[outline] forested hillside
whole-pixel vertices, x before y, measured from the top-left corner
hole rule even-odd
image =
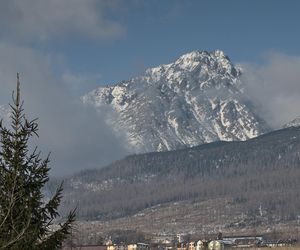
[[[66,197],[64,207],[68,208],[78,204],[78,216],[92,219],[107,219],[115,217],[120,217],[134,213],[148,207],[172,201],[192,200],[211,200],[223,197],[233,198],[234,202],[244,206],[244,213],[250,215],[261,214],[271,219],[275,217],[284,220],[294,219],[299,216],[300,206],[300,128],[293,127],[277,131],[243,142],[217,142],[186,149],[174,151],[143,154],[130,156],[102,169],[84,171],[66,180],[65,185]]]

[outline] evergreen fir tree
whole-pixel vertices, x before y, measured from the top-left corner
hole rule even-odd
[[[29,140],[33,136],[37,136],[38,128],[37,120],[28,121],[23,112],[23,103],[20,102],[20,90],[19,75],[17,75],[17,90],[15,94],[13,92],[13,103],[11,106],[11,128],[8,128],[0,121],[0,142],[1,146],[0,153],[0,249],[21,249],[25,250],[44,249],[60,249],[64,240],[70,232],[72,224],[75,219],[75,211],[70,212],[66,220],[63,224],[59,224],[59,229],[55,230],[51,227],[56,219],[59,215],[57,210],[62,198],[62,185],[60,185],[52,198],[46,203],[42,192],[42,188],[49,179],[49,156],[45,159],[41,158],[37,148],[31,152],[28,147]]]

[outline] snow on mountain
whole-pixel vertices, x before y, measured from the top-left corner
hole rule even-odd
[[[161,151],[193,146],[219,140],[231,141],[236,140],[245,140],[258,136],[267,130],[265,123],[257,117],[250,102],[243,93],[243,87],[240,80],[241,70],[233,65],[223,51],[217,50],[212,52],[200,51],[194,51],[178,58],[175,62],[148,69],[143,75],[119,83],[113,86],[101,87],[82,97],[84,103],[91,104],[98,108],[108,105],[116,111],[118,116],[109,122],[116,131],[125,131],[129,143],[137,152]]]
[[[298,117],[297,117],[283,126],[283,128],[293,127],[297,127],[300,126],[300,116]]]

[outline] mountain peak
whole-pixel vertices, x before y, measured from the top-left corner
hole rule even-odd
[[[119,131],[124,131],[128,139],[128,143],[139,151],[158,151],[176,149],[182,147],[188,147],[218,140],[230,141],[235,140],[245,140],[257,136],[266,130],[265,124],[255,114],[241,90],[240,70],[235,67],[221,49],[212,52],[202,51],[193,51],[183,55],[173,62],[149,69],[142,75],[109,87],[96,89],[82,98],[84,102],[93,104],[97,107],[104,105],[110,106],[117,112],[118,116],[112,123],[112,127]]]
[[[230,62],[230,60],[225,54],[222,50],[216,50],[211,52],[198,50],[196,50],[187,53],[179,57],[176,61],[185,60],[189,60],[201,62],[208,62],[203,60],[206,58],[213,60],[220,60],[224,59]]]
[[[168,64],[163,64],[156,67],[150,68],[146,70],[144,75],[136,78],[139,83],[144,82],[151,84],[161,83],[162,81],[166,81],[170,84],[179,83],[183,81],[187,78],[193,78],[198,77],[200,81],[203,81],[202,87],[211,87],[215,84],[205,84],[209,82],[209,78],[217,78],[221,75],[231,78],[230,82],[232,86],[239,83],[238,79],[241,74],[240,68],[235,68],[228,57],[226,56],[224,52],[220,50],[216,50],[211,52],[195,50],[191,52],[184,54],[174,61]],[[193,83],[197,84],[197,81],[189,81],[191,87]],[[221,83],[217,79],[216,84]]]
[[[222,57],[226,57],[224,52],[221,50],[216,50],[213,52],[215,56],[222,58]]]
[[[207,70],[214,71],[223,71],[224,73],[233,74],[235,75],[240,73],[233,65],[230,60],[228,56],[226,56],[224,52],[221,50],[216,50],[211,52],[203,51],[193,51],[189,53],[183,55],[177,59],[174,63],[175,64],[179,65],[180,69],[193,70],[197,68],[197,66],[198,66],[203,69],[203,71]]]
[[[180,58],[194,58],[211,57],[213,56],[221,58],[223,57],[228,59],[229,58],[225,55],[224,51],[220,50],[216,49],[218,50],[211,51],[199,50],[195,50],[182,55]]]

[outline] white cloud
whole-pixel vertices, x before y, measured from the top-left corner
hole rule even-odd
[[[62,79],[67,86],[71,89],[71,91],[78,95],[78,94],[83,95],[99,86],[99,81],[101,80],[102,76],[101,74],[88,74],[90,75],[84,74],[76,74],[72,72],[68,71],[65,71],[62,75]]]
[[[115,136],[110,128],[106,125],[104,121],[108,111],[99,114],[93,109],[89,107],[85,107],[78,98],[74,98],[65,82],[60,77],[55,75],[53,67],[56,63],[55,59],[34,50],[5,43],[0,43],[0,104],[6,104],[10,101],[12,92],[15,88],[16,84],[16,72],[20,72],[22,99],[24,99],[25,111],[29,118],[34,118],[38,117],[38,121],[40,130],[40,137],[35,142],[41,149],[43,153],[52,152],[52,161],[50,165],[53,174],[65,174],[86,168],[100,167],[127,154],[125,143],[123,139]]]
[[[17,38],[33,40],[45,41],[58,38],[69,38],[73,37],[88,38],[102,40],[108,40],[117,38],[123,35],[127,31],[121,23],[114,20],[105,14],[111,11],[118,6],[118,1],[76,0],[11,0],[9,1],[1,1],[0,6],[0,26],[5,31],[5,35],[10,34]]]
[[[263,65],[248,64],[244,64],[245,71],[244,75],[244,79],[246,83],[246,92],[256,103],[256,105],[262,116],[265,117],[272,127],[277,128],[289,121],[300,115],[300,56],[292,56],[277,52],[270,52],[265,57],[265,61]]]

